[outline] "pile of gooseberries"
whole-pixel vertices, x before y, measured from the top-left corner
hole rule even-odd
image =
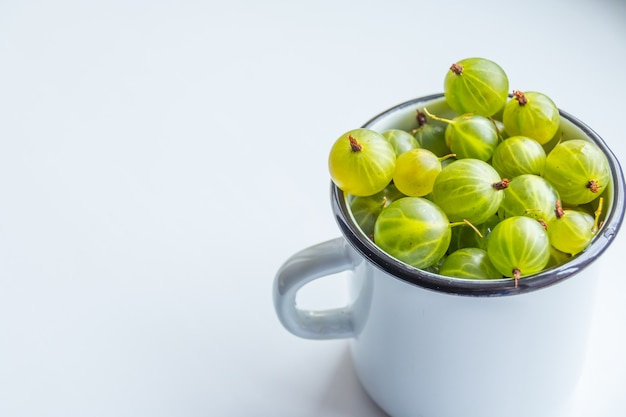
[[[444,78],[444,100],[454,116],[446,118],[432,113],[426,108],[418,109],[413,130],[392,129],[381,132],[366,128],[354,129],[340,136],[332,146],[328,161],[331,178],[335,185],[345,193],[352,215],[364,234],[389,255],[413,267],[455,278],[484,280],[510,278],[517,287],[519,279],[561,265],[586,250],[601,225],[603,192],[611,186],[611,173],[608,159],[595,143],[583,137],[565,137],[560,130],[561,117],[558,108],[548,95],[535,91],[509,90],[509,80],[504,70],[492,60],[478,57],[463,59],[451,65]]]

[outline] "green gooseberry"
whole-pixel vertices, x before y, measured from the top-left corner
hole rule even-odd
[[[426,108],[425,112],[433,119],[444,122],[448,124],[445,130],[445,141],[447,146],[457,159],[471,158],[486,161],[490,160],[497,145],[499,140],[498,131],[495,124],[489,119],[483,116],[472,114],[463,114],[450,119],[441,118],[430,114]]]
[[[546,158],[546,153],[543,147],[535,140],[531,138],[523,136],[512,136],[504,140],[498,144],[492,156],[492,165],[503,178],[511,179],[518,175],[529,174],[542,175],[544,170]]]
[[[413,196],[422,197],[431,193],[435,179],[442,170],[442,160],[452,157],[452,155],[448,155],[440,158],[430,151],[422,148],[416,148],[405,152],[396,158],[396,166],[393,177],[393,182],[400,192],[408,196]]]
[[[405,196],[397,188],[394,184],[390,184],[382,191],[370,196],[356,196],[348,195],[348,201],[350,210],[355,220],[365,235],[373,239],[374,225],[378,216],[382,210],[394,201]]]
[[[588,213],[579,210],[571,209],[563,209],[554,221],[549,224],[548,231],[550,242],[554,248],[566,254],[575,255],[586,249],[595,235],[595,220],[593,216]]]
[[[499,210],[503,218],[515,216],[528,216],[548,224],[556,218],[556,211],[560,204],[559,195],[555,188],[547,181],[542,177],[532,174],[523,174],[515,177],[509,182],[508,186],[504,191],[504,197]]]
[[[503,220],[495,226],[490,235],[487,244],[487,252],[492,263],[505,277],[514,277],[516,286],[521,277],[541,272],[546,266],[550,258],[550,243],[547,232],[543,226],[538,221],[526,216],[514,216]]]
[[[503,69],[493,61],[479,57],[473,57],[460,60],[452,64],[444,79],[444,96],[449,106],[458,113],[472,113],[488,117],[496,113],[504,106],[508,96],[509,86],[509,80]]]
[[[490,260],[486,250],[479,248],[470,247],[459,249],[453,252],[446,257],[439,269],[439,274],[441,275],[459,278],[484,280],[487,279],[495,279],[502,278],[502,274],[497,270]]]
[[[328,159],[329,172],[335,185],[343,191],[349,194],[361,196],[373,195],[383,190],[391,181],[395,167],[396,156],[393,147],[382,134],[367,128],[358,128],[346,132],[337,139],[331,148]]]
[[[542,145],[547,143],[554,137],[558,130],[560,125],[560,116],[558,108],[552,100],[546,95],[542,93],[533,91],[527,92],[516,90],[513,93],[513,98],[506,103],[502,116],[502,121],[507,133],[512,136],[526,136],[535,139]]]
[[[431,267],[439,261],[447,250],[450,240],[450,223],[444,212],[436,205],[430,201],[421,197],[404,197],[393,202],[382,210],[376,221],[374,229],[374,243],[391,256],[407,264],[417,268],[424,268]]]
[[[564,204],[573,206],[587,203],[596,199],[611,183],[611,172],[608,160],[598,146],[586,140],[580,139],[571,139],[559,143],[547,154],[544,172],[544,177],[557,189]]]
[[[496,170],[486,162],[476,159],[458,159],[444,166],[434,182],[431,197],[432,201],[440,207],[452,222],[467,221],[475,226],[480,225],[496,214],[504,196],[503,191],[508,185],[508,181],[502,180]]]
[[[416,139],[412,134],[406,131],[399,129],[390,129],[381,133],[387,139],[394,149],[396,156],[400,156],[403,153],[409,150],[419,147],[418,141]]]

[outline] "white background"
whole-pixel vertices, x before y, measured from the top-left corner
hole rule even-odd
[[[286,258],[300,249],[340,235],[330,212],[327,154],[334,139],[383,110],[407,99],[442,91],[443,77],[451,62],[470,56],[483,56],[498,62],[508,74],[513,89],[544,91],[558,106],[582,119],[604,138],[621,161],[626,161],[624,114],[626,91],[626,3],[617,0],[437,1],[225,1],[16,1],[0,0],[0,416],[168,416],[379,417],[385,415],[366,397],[354,374],[346,341],[310,341],[297,338],[282,328],[274,313],[270,290],[275,272]],[[577,416],[619,417],[625,414],[626,363],[624,254],[626,235],[623,230],[604,257],[587,366],[577,397]],[[304,307],[337,306],[345,301],[341,276],[313,284],[300,296]]]

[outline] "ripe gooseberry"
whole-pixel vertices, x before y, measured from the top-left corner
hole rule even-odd
[[[499,140],[497,128],[491,120],[483,116],[472,114],[464,114],[455,117],[451,120],[438,117],[430,114],[426,108],[425,111],[431,118],[448,124],[445,130],[445,142],[450,151],[455,154],[458,159],[471,158],[487,161],[491,158]]]
[[[419,145],[417,141],[414,136],[410,133],[406,131],[399,129],[390,129],[381,133],[387,139],[394,149],[396,156],[398,156],[407,151],[418,147]]]
[[[504,197],[499,210],[502,214],[502,218],[517,216],[527,216],[548,224],[556,218],[556,210],[558,205],[560,205],[558,193],[552,185],[542,177],[532,174],[523,174],[515,177],[509,182],[508,186],[504,191]]]
[[[497,270],[489,258],[487,252],[483,249],[470,247],[459,249],[453,252],[444,259],[439,269],[439,274],[452,277],[470,279],[477,279],[481,280],[488,279],[495,279],[502,278],[502,274]]]
[[[495,226],[489,237],[487,245],[487,252],[491,261],[498,271],[507,277],[514,277],[516,287],[519,280],[523,276],[529,275],[543,271],[550,258],[550,244],[547,232],[538,221],[526,216],[514,216],[503,220]]]
[[[536,140],[523,136],[514,136],[506,139],[498,144],[492,156],[492,165],[501,176],[511,179],[518,175],[529,174],[542,175],[545,167],[546,153],[544,149]]]
[[[512,136],[526,136],[536,140],[541,144],[545,144],[551,140],[558,130],[560,123],[560,116],[558,108],[552,100],[545,94],[538,92],[522,92],[516,89],[513,93],[513,98],[506,103],[502,116],[502,121],[507,133]]]
[[[440,260],[447,250],[450,240],[450,223],[444,212],[432,202],[421,197],[404,197],[393,202],[382,210],[376,221],[374,229],[374,243],[391,256],[416,268],[424,268],[432,266]]]
[[[347,132],[338,138],[332,146],[329,156],[328,164],[331,177],[336,186],[347,193],[358,196],[365,196],[372,195],[383,190],[391,181],[395,167],[396,154],[392,146],[383,135],[371,129],[359,128]]]
[[[544,269],[554,268],[564,264],[570,260],[571,256],[568,254],[558,250],[552,245],[550,249],[550,256],[549,260]]]
[[[441,160],[455,156],[452,154],[439,158],[432,152],[426,149],[420,148],[416,148],[405,152],[397,157],[395,170],[393,176],[393,182],[400,192],[408,196],[412,196],[421,197],[431,193],[435,179],[442,170]]]
[[[507,75],[501,67],[493,61],[479,57],[464,59],[452,64],[444,79],[444,96],[449,106],[458,113],[471,113],[488,117],[496,113],[504,106],[508,96],[509,83]]]
[[[432,199],[446,214],[452,223],[465,220],[476,226],[483,223],[496,213],[504,197],[503,190],[508,186],[508,180],[502,180],[495,169],[486,162],[476,159],[458,159],[444,166],[433,184]]]
[[[574,205],[585,204],[597,198],[611,182],[611,173],[609,164],[605,155],[594,143],[581,139],[573,139],[558,143],[547,155],[544,176],[558,191],[564,204]]]
[[[590,243],[594,235],[594,230],[595,218],[588,213],[579,210],[571,209],[565,209],[560,211],[555,220],[549,224],[548,231],[550,242],[556,249],[567,254],[575,255],[583,251]]]
[[[355,220],[361,229],[368,237],[373,238],[374,228],[375,221],[382,210],[394,201],[405,196],[398,190],[394,184],[390,184],[382,191],[370,196],[355,196],[349,195],[349,203],[350,209]]]

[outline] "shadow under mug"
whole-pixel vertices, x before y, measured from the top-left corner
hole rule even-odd
[[[360,229],[350,211],[346,195],[331,183],[331,204],[342,236],[299,251],[282,264],[274,279],[273,296],[277,316],[286,329],[300,337],[312,339],[349,338],[352,359],[359,379],[371,398],[393,417],[520,417],[565,416],[584,366],[594,291],[602,254],[612,241],[624,218],[624,178],[618,161],[602,139],[580,120],[562,111],[559,135],[562,139],[584,138],[596,144],[606,154],[612,173],[612,184],[604,192],[604,223],[587,249],[564,265],[522,278],[516,287],[511,279],[469,280],[446,277],[414,268],[391,257],[377,247]],[[350,304],[327,310],[315,311],[298,308],[296,301],[297,292],[310,281],[349,270]],[[363,126],[380,132],[393,128],[409,130],[414,129],[416,110],[426,107],[434,114],[450,112],[441,93],[402,103],[376,116]]]

